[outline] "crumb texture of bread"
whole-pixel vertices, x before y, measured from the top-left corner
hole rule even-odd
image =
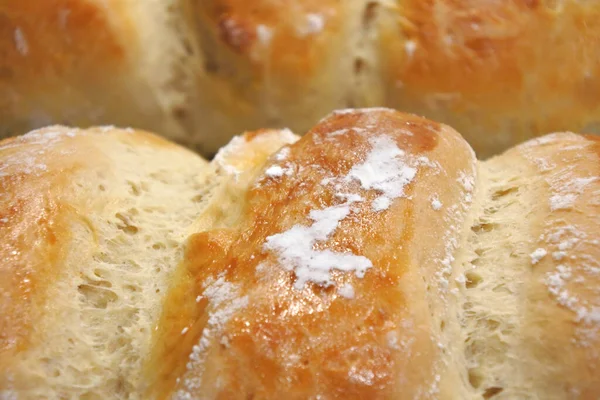
[[[204,199],[208,164],[198,156],[149,133],[107,127],[84,130],[53,126],[0,142],[0,323],[0,398],[78,398],[83,399],[138,398],[142,362],[149,349],[151,333],[161,309],[161,295],[167,288],[171,273],[182,257],[182,242]]]
[[[466,231],[466,244],[456,257],[465,274],[459,278],[463,284],[461,324],[465,335],[465,359],[468,369],[469,382],[479,398],[508,399],[592,399],[600,396],[600,383],[597,378],[600,371],[600,320],[598,316],[600,301],[600,282],[598,230],[600,226],[598,215],[600,184],[599,148],[597,139],[571,133],[557,133],[529,141],[499,156],[479,164],[478,194],[472,214],[471,230]]]

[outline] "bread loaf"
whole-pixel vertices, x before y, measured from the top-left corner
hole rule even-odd
[[[1,179],[7,193],[0,212],[7,215],[2,236],[3,272],[1,300],[3,344],[0,348],[0,387],[5,393],[28,398],[42,392],[53,397],[210,399],[307,399],[594,399],[600,397],[600,274],[598,237],[599,143],[595,138],[571,133],[558,133],[531,140],[487,161],[477,161],[469,145],[449,126],[385,108],[333,112],[301,139],[287,131],[263,130],[237,137],[209,164],[145,134],[116,131],[104,135],[81,131],[46,150],[43,177],[39,162],[16,163],[39,150],[39,133],[3,143],[0,165],[10,168]],[[138,197],[129,185],[153,177],[157,167],[171,180]],[[123,138],[131,138],[130,156],[120,151],[96,151],[102,158],[83,157],[82,147],[121,149]],[[139,201],[148,201],[160,211],[123,214]],[[153,249],[150,243],[163,243],[171,237],[172,248]],[[65,159],[49,158],[63,151],[73,152]],[[59,185],[59,175],[73,183]],[[35,286],[27,286],[24,279],[35,279]],[[164,163],[155,160],[164,151]],[[112,171],[100,178],[97,171]]]
[[[194,75],[199,71],[198,58],[186,31],[185,15],[190,15],[184,3],[178,0],[125,1],[121,0],[29,0],[21,1],[1,0],[0,6],[0,137],[20,134],[54,123],[85,127],[101,124],[114,124],[155,130],[177,141],[184,142],[197,126],[189,121],[188,105],[197,104]]]
[[[153,326],[160,313],[162,296],[168,287],[171,274],[182,258],[182,244],[187,235],[187,229],[200,209],[207,189],[208,164],[196,155],[148,133],[107,127],[83,130],[54,126],[0,142],[0,399],[105,399],[126,398],[140,390],[142,361],[150,349]]]
[[[319,118],[334,109],[386,105],[451,125],[463,135],[481,157],[488,157],[536,135],[565,130],[599,132],[599,31],[596,22],[600,16],[599,1],[547,0],[474,1],[320,0],[150,0],[146,1],[88,0],[4,1],[0,5],[0,135],[19,134],[52,122],[84,126],[107,123],[151,129],[212,155],[234,135],[248,129],[288,127],[301,135]]]
[[[551,135],[527,143],[487,162],[477,162],[468,144],[450,127],[390,110],[371,110],[335,114],[318,124],[303,139],[274,153],[258,170],[247,168],[241,175],[247,187],[227,194],[234,199],[214,197],[212,204],[228,203],[233,217],[215,219],[212,207],[199,216],[203,229],[188,240],[186,259],[166,300],[148,372],[149,392],[161,398],[188,398],[465,399],[591,399],[599,396],[598,367],[600,345],[598,251],[598,141],[569,133]]]

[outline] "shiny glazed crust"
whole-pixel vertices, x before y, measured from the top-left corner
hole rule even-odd
[[[593,398],[600,392],[595,376],[598,371],[598,306],[597,221],[598,161],[597,142],[576,134],[555,134],[522,145],[490,161],[477,163],[469,147],[450,127],[383,108],[335,113],[322,121],[304,137],[272,154],[251,158],[210,202],[197,221],[202,229],[188,240],[185,260],[165,300],[163,314],[154,338],[154,351],[147,366],[148,393],[161,398],[328,398],[436,399]],[[378,209],[378,199],[387,191],[356,171],[369,163],[375,178],[391,169],[405,179],[394,183],[404,189],[386,208]],[[326,236],[316,239],[331,213],[346,208]],[[401,148],[395,156],[403,165],[387,164],[385,149]],[[238,138],[234,148],[242,155],[244,146],[261,136]],[[226,203],[231,216],[215,217],[215,204]],[[336,264],[325,279],[314,271],[328,262]],[[352,257],[365,258],[373,264],[362,272]],[[415,175],[407,174],[405,167],[415,167]]]
[[[446,204],[462,204],[467,191],[461,186],[437,189],[446,180],[456,181],[461,174],[472,180],[475,160],[472,152],[456,132],[448,127],[417,117],[380,109],[376,111],[336,114],[324,120],[299,141],[286,149],[282,162],[272,157],[255,177],[247,191],[235,195],[244,198],[238,219],[218,228],[195,234],[188,243],[185,271],[166,301],[155,360],[158,373],[151,390],[163,394],[172,389],[180,399],[187,393],[214,398],[276,398],[286,394],[298,399],[320,394],[328,398],[384,398],[410,394],[415,397],[437,389],[436,372],[447,369],[440,363],[442,356],[431,333],[438,332],[441,315],[430,316],[425,303],[429,290],[441,296],[448,296],[448,288],[429,286],[422,278],[441,273],[441,263],[447,249],[441,241],[424,252],[406,243],[442,236],[467,208],[461,205],[445,222],[432,226],[421,222],[445,215],[432,207],[430,199],[415,204],[410,198],[421,198],[427,193]],[[264,251],[267,238],[296,226],[310,226],[309,211],[330,210],[348,203],[349,194],[361,196],[330,237],[313,245],[316,252],[328,250],[342,254],[360,254],[374,263],[363,278],[338,271],[331,272],[332,285],[327,287],[309,282],[299,291],[295,279],[273,252]],[[384,211],[374,211],[378,191],[362,189],[360,183],[343,181],[353,167],[367,158],[373,141],[389,138],[390,144],[405,151],[405,163],[419,170],[413,182],[406,185],[403,194]],[[269,173],[277,165],[289,172],[276,177]],[[356,294],[339,293],[342,286]],[[400,376],[409,382],[403,386],[397,382]],[[214,291],[216,299],[206,294]]]

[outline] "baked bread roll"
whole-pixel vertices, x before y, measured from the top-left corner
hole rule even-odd
[[[0,2],[0,122],[0,137],[20,134],[54,123],[85,127],[101,124],[110,124],[156,130],[174,140],[183,142],[199,126],[189,121],[188,105],[197,105],[194,76],[199,68],[198,58],[186,33],[185,15],[189,14],[183,1],[175,0],[124,1],[120,0],[45,0],[4,1]]]
[[[0,154],[3,188],[0,245],[2,264],[0,393],[7,397],[172,398],[457,399],[594,399],[600,396],[599,368],[600,330],[600,258],[598,240],[599,140],[571,133],[559,133],[532,140],[486,162],[477,161],[471,148],[454,129],[427,119],[386,109],[366,109],[332,113],[301,139],[288,131],[262,130],[237,137],[208,164],[182,150],[143,133],[78,131],[74,138],[53,135],[55,128],[3,143]],[[157,170],[164,183],[153,182]],[[61,141],[50,145],[40,137]]]
[[[488,157],[533,136],[561,130],[599,132],[599,31],[600,4],[596,1],[540,1],[528,0],[485,2],[476,1],[362,0],[335,1],[293,0],[154,0],[150,1],[82,0],[0,1],[0,128],[0,135],[18,134],[52,122],[83,126],[108,123],[150,129],[212,155],[234,135],[248,129],[288,127],[302,135],[314,121],[335,109],[350,107],[389,106],[449,124],[459,131],[482,157]]]
[[[570,133],[553,134],[524,144],[487,162],[477,162],[471,149],[456,131],[442,124],[387,109],[334,113],[294,144],[287,145],[267,158],[262,154],[237,172],[234,190],[226,179],[220,196],[213,197],[195,225],[202,228],[188,239],[186,258],[166,298],[150,363],[146,366],[147,395],[174,399],[289,399],[591,399],[600,396],[599,368],[600,330],[600,289],[598,232],[598,140]],[[236,153],[245,153],[237,142]],[[217,211],[226,203],[228,212]]]
[[[171,274],[182,258],[182,242],[204,199],[209,164],[194,154],[148,133],[109,127],[83,130],[54,126],[0,142],[0,399],[105,399],[128,398],[140,390],[142,361],[150,349],[152,328],[160,314],[162,295],[168,287]]]

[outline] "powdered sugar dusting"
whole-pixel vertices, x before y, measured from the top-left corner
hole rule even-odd
[[[405,49],[406,55],[410,58],[412,58],[416,50],[417,46],[416,42],[413,40],[407,40],[405,43]]]
[[[298,28],[298,34],[302,37],[316,34],[322,31],[325,25],[325,17],[321,14],[314,13],[306,14],[304,24]]]
[[[257,144],[259,147],[261,143],[271,144],[275,141],[281,142],[281,144],[291,144],[296,142],[299,138],[295,135],[288,128],[257,135],[248,140],[245,136],[234,136],[229,143],[218,151],[212,162],[217,168],[226,174],[237,177],[242,171],[238,165],[239,160],[245,159],[251,151],[248,146],[249,143]],[[287,153],[283,153],[287,158]],[[290,152],[289,149],[284,151]],[[287,148],[285,146],[282,151]]]
[[[350,299],[352,299],[355,297],[355,293],[354,288],[351,284],[345,284],[337,290],[340,296]]]
[[[267,45],[271,42],[273,34],[272,29],[264,25],[260,24],[256,26],[256,32],[258,40],[264,45]]]
[[[287,146],[285,147],[284,147],[274,155],[274,159],[277,161],[285,161],[289,156],[290,152],[290,148]]]
[[[533,265],[537,264],[541,259],[547,255],[547,251],[546,250],[542,248],[539,248],[530,254],[531,261]]]
[[[473,161],[470,168],[458,171],[458,181],[463,187],[465,194],[465,200],[447,206],[443,208],[443,217],[448,227],[444,233],[442,239],[444,246],[444,250],[443,255],[435,260],[438,267],[435,273],[436,279],[441,296],[446,302],[446,295],[454,289],[450,287],[452,281],[462,286],[466,283],[466,278],[464,274],[456,275],[452,280],[453,272],[453,264],[455,260],[454,254],[458,246],[458,238],[459,238],[466,212],[470,209],[471,198],[475,187],[475,178],[476,174],[475,163],[475,156],[472,154]],[[435,196],[432,204],[432,208],[436,208]],[[439,202],[440,210],[442,209],[441,201]]]
[[[600,300],[597,296],[584,298],[580,296],[588,286],[586,276],[590,278],[596,274],[600,273],[600,264],[598,260],[588,257],[578,251],[578,246],[593,245],[594,239],[590,240],[582,230],[572,225],[551,228],[548,233],[540,238],[546,241],[547,245],[556,249],[552,254],[552,259],[558,262],[556,268],[545,275],[544,281],[551,293],[560,305],[574,312],[576,316],[575,320],[588,326],[583,332],[579,343],[585,345],[588,339],[595,337],[600,333],[600,321],[598,312],[600,308]],[[581,253],[580,257],[574,256]],[[583,286],[576,290],[579,285]]]
[[[577,141],[578,136],[571,134],[553,134],[532,140],[521,147],[524,154],[530,160],[538,167],[540,171],[546,175],[545,180],[549,186],[551,193],[549,200],[550,211],[568,210],[573,207],[578,197],[588,185],[599,180],[599,176],[578,177],[577,165],[569,165],[557,167],[551,156],[546,156],[536,153],[537,146],[541,146],[551,145],[562,139],[565,141],[576,139]],[[562,153],[567,154],[571,152],[580,153],[585,146],[583,144],[576,146],[564,146],[559,149]]]
[[[573,193],[568,193],[566,194],[556,194],[550,197],[550,207],[551,211],[561,210],[565,209],[569,209],[573,207],[574,203],[577,198],[577,195]]]
[[[466,173],[467,172],[461,171],[459,175],[458,181],[463,187],[466,191],[470,193],[474,190],[474,176]]]
[[[600,177],[588,173],[587,165],[598,163],[594,151],[590,151],[585,147],[594,146],[593,142],[575,134],[563,133],[549,135],[531,141],[520,147],[522,154],[537,167],[550,193],[548,204],[551,216],[546,223],[544,234],[540,238],[541,245],[545,249],[543,255],[551,254],[551,261],[555,266],[545,273],[543,281],[559,305],[571,311],[578,326],[576,344],[584,346],[594,346],[600,336],[600,297],[594,286],[599,281],[600,261],[590,255],[591,250],[597,247],[598,240],[590,235],[593,226],[597,226],[596,214],[589,214],[590,207],[596,203],[600,193],[597,188],[590,188]],[[536,264],[542,254],[538,249],[532,255],[532,263]],[[585,194],[585,201],[581,198]]]
[[[569,179],[564,181],[558,176],[554,185],[552,185],[556,192],[550,197],[550,207],[551,211],[568,209],[572,208],[577,198],[589,184],[598,180],[598,177],[590,177]]]
[[[259,23],[256,27],[256,45],[251,48],[250,53],[250,57],[255,61],[260,61],[261,59],[265,61],[268,60],[269,56],[270,46],[273,40],[274,34],[274,30],[270,27]]]
[[[417,169],[408,165],[405,152],[397,147],[396,143],[389,136],[378,136],[371,139],[372,151],[368,154],[364,163],[354,166],[350,171],[347,178],[349,180],[354,179],[359,181],[363,189],[370,190],[374,189],[383,194],[374,202],[373,207],[377,212],[388,208],[392,199],[400,197],[404,195],[404,187],[412,181],[416,175]]]
[[[382,211],[388,209],[391,203],[390,197],[380,196],[373,201],[372,206],[373,211],[377,212]]]
[[[291,170],[289,169],[285,169],[278,165],[272,165],[265,171],[265,175],[270,178],[277,178],[281,177],[285,174],[289,175],[291,174]]]
[[[321,180],[321,185],[332,185],[335,190],[334,197],[344,203],[309,212],[309,217],[312,221],[311,225],[296,225],[287,231],[267,237],[263,250],[277,254],[278,260],[286,270],[293,271],[296,277],[295,288],[302,289],[308,281],[325,287],[333,284],[331,273],[333,269],[348,272],[354,272],[357,277],[361,278],[372,265],[371,261],[365,257],[348,252],[339,253],[328,250],[314,250],[316,244],[329,238],[337,229],[340,223],[354,211],[350,204],[366,201],[361,195],[348,189],[358,182],[362,189],[375,191],[378,195],[371,203],[371,211],[380,212],[389,208],[393,200],[405,196],[404,189],[417,175],[417,166],[425,166],[437,168],[437,164],[433,163],[423,156],[412,158],[399,148],[394,140],[388,136],[380,135],[369,138],[371,149],[362,163],[353,166],[345,177],[326,177]],[[285,173],[276,163],[268,168],[265,175],[269,177],[279,177]]]
[[[350,214],[350,208],[348,204],[329,207],[323,210],[314,210],[310,212],[309,217],[314,223],[310,226],[296,225],[287,231],[268,237],[264,246],[265,250],[275,252],[278,256],[279,262],[288,270],[294,270],[297,279],[294,285],[295,289],[302,289],[308,281],[321,285],[326,286],[332,285],[331,274],[332,269],[355,273],[358,278],[363,277],[368,268],[372,267],[371,261],[363,256],[358,256],[351,253],[339,253],[328,250],[314,250],[314,245],[321,241],[327,240],[336,230],[340,222]]]
[[[442,208],[442,204],[438,197],[436,196],[431,199],[431,205],[434,210],[438,211]]]
[[[228,159],[231,155],[234,155],[237,151],[241,151],[241,148],[245,145],[246,141],[245,137],[239,136],[234,136],[228,144],[220,149],[219,150],[213,159],[213,163],[220,168],[225,172],[229,174],[235,175],[239,172],[237,168],[230,163]]]
[[[207,349],[213,339],[218,339],[225,325],[237,311],[248,306],[248,296],[239,297],[239,290],[237,286],[225,280],[224,276],[219,276],[217,280],[208,283],[207,287],[205,288],[203,296],[209,299],[209,305],[208,320],[202,334],[202,336],[198,344],[193,346],[187,365],[187,373],[183,381],[183,388],[177,391],[174,396],[175,399],[186,399],[190,398],[190,393],[196,392],[200,389],[202,382],[203,365],[205,360]]]
[[[443,241],[445,245],[444,254],[443,258],[437,260],[440,266],[435,273],[439,287],[445,293],[449,288],[450,283],[449,279],[452,273],[452,264],[455,260],[454,253],[458,244],[457,233],[459,229],[459,225],[457,224],[466,208],[464,204],[462,208],[455,204],[448,208],[447,213],[448,215],[447,220],[453,222],[449,224],[449,228],[444,232]]]
[[[357,113],[369,113],[386,111],[387,112],[396,112],[396,110],[390,108],[384,107],[370,107],[368,108],[358,108],[338,109],[333,111],[332,114],[335,115],[341,115]]]
[[[566,252],[562,251],[557,251],[552,253],[552,256],[554,260],[559,261],[563,259],[566,255]]]
[[[16,28],[14,32],[14,40],[17,51],[22,55],[25,56],[29,53],[29,46],[27,41],[23,32],[20,28]]]

